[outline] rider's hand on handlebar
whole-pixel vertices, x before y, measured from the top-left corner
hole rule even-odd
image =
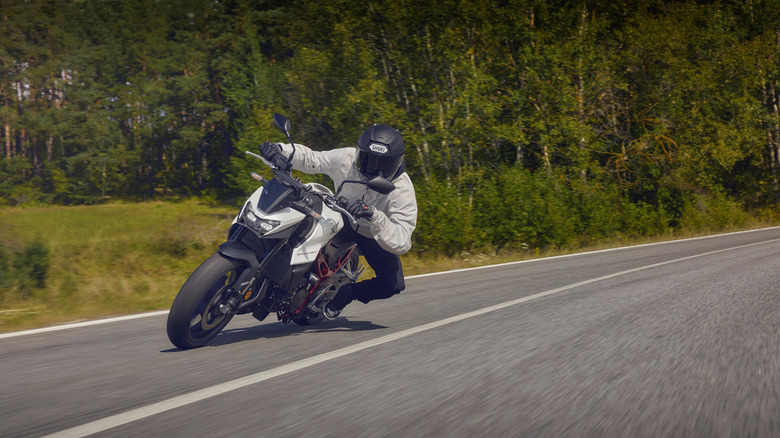
[[[370,220],[373,216],[375,211],[374,207],[366,204],[360,200],[356,200],[347,205],[346,210],[356,219],[361,219]]]
[[[260,154],[270,162],[277,167],[284,170],[288,170],[291,166],[288,160],[284,155],[280,147],[276,144],[269,141],[265,141],[264,143],[259,146]]]

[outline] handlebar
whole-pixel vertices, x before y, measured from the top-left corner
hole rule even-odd
[[[272,170],[276,178],[293,188],[296,192],[301,193],[307,191],[313,194],[320,196],[329,207],[343,214],[348,220],[353,227],[357,227],[356,220],[345,208],[348,202],[346,198],[333,195],[329,195],[312,191],[305,185],[296,178],[292,177],[290,169],[286,170],[279,167],[270,162],[263,157],[247,150],[246,154],[254,157],[260,160]]]
[[[260,160],[269,167],[273,169],[279,169],[263,157],[259,155],[249,151],[245,151],[246,154],[254,157]]]
[[[348,219],[353,228],[357,226],[356,219],[345,209],[346,205],[346,198],[342,197],[338,197],[327,195],[322,194],[323,199],[326,204],[331,208],[339,212]]]
[[[305,185],[291,175],[291,171],[283,169],[270,162],[263,157],[259,155],[249,151],[245,151],[246,154],[254,157],[262,161],[266,165],[271,168],[276,177],[281,181],[289,185],[297,191],[306,189]]]

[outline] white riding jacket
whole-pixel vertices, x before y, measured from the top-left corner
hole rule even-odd
[[[384,249],[394,254],[405,254],[411,247],[411,236],[416,226],[417,210],[415,191],[410,176],[405,172],[391,181],[397,188],[384,196],[362,184],[347,183],[337,195],[345,197],[350,201],[360,200],[376,209],[371,220],[358,220],[357,233],[373,239]],[[294,169],[311,174],[326,174],[334,180],[336,190],[344,180],[364,180],[355,165],[356,148],[343,148],[326,151],[314,151],[303,145],[295,144],[295,154],[291,163]],[[288,144],[279,144],[287,158],[292,152],[292,146]]]

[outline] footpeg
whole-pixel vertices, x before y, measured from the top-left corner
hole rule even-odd
[[[331,321],[334,320],[340,315],[341,311],[334,311],[328,310],[327,306],[328,302],[322,307],[321,311],[324,318]]]

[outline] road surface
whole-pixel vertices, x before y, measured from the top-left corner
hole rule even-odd
[[[306,328],[278,323],[273,316],[259,324],[248,315],[236,317],[212,343],[200,349],[179,351],[166,338],[164,312],[96,324],[0,335],[0,436],[146,436],[201,437],[212,436],[435,437],[730,436],[780,437],[780,227],[748,232],[596,252],[407,278],[407,290],[393,299],[349,306],[338,320]]]

